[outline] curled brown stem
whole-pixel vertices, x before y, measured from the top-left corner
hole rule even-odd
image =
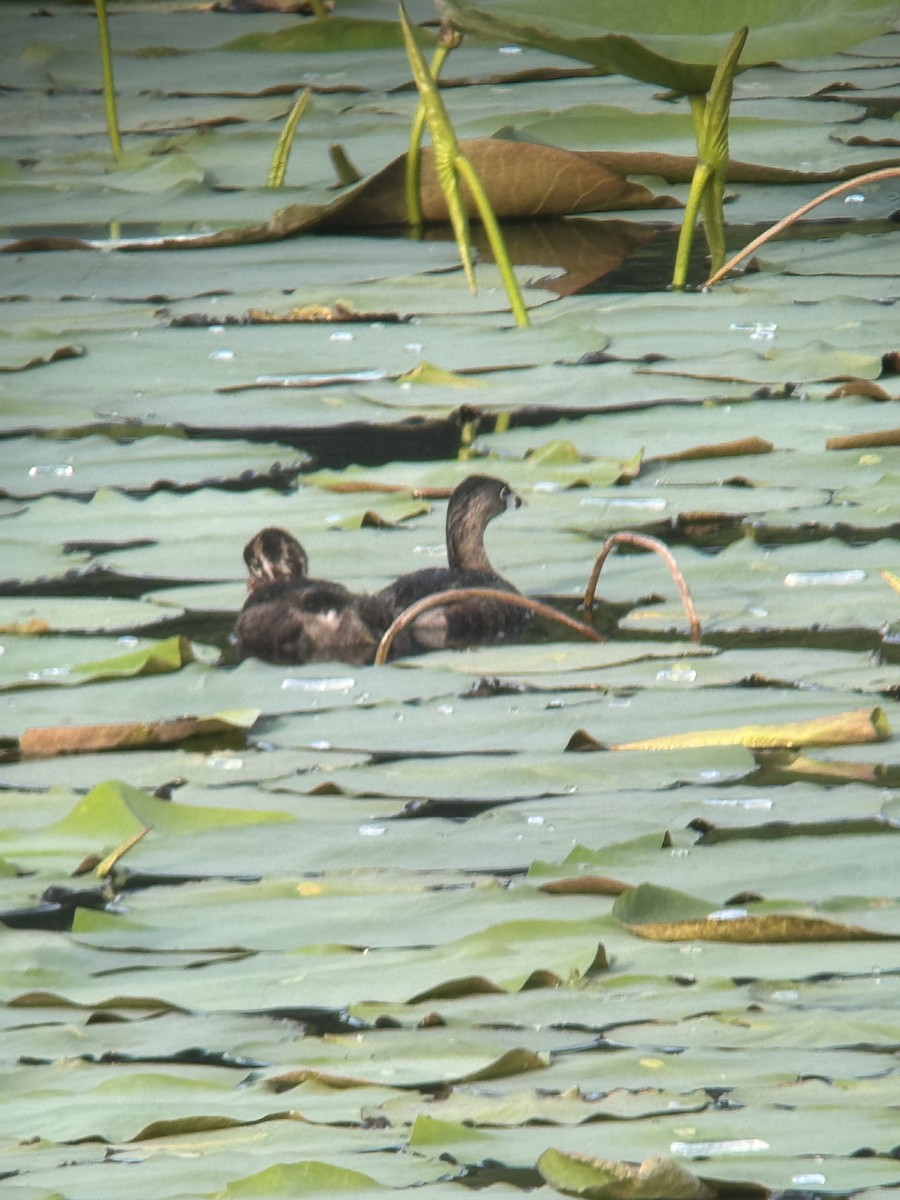
[[[588,640],[599,642],[605,640],[592,627],[540,602],[513,592],[492,588],[473,587],[446,590],[425,597],[406,608],[392,623],[384,633],[377,649],[374,661],[377,666],[386,663],[394,638],[425,611],[446,603],[454,603],[473,598],[487,599],[504,602],[514,606],[527,609],[539,616],[559,623]]]
[[[824,202],[858,186],[900,176],[900,167],[895,166],[866,173],[841,183],[814,198],[777,222],[753,240],[705,281],[704,289],[711,288],[748,256],[755,252],[758,248],[817,206]]]
[[[586,614],[591,614],[596,588],[603,565],[615,546],[619,544],[635,545],[655,552],[664,562],[679,590],[686,615],[690,624],[691,640],[699,642],[701,638],[701,628],[691,593],[683,574],[673,554],[663,542],[653,537],[629,531],[619,531],[608,537],[596,559],[586,588],[583,605]]]

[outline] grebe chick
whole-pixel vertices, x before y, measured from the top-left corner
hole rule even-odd
[[[252,656],[269,662],[288,665],[312,662],[339,661],[355,664],[370,662],[390,618],[384,602],[372,596],[354,594],[336,582],[308,578],[308,560],[302,545],[288,531],[271,526],[257,533],[244,547],[244,557],[249,572],[248,593],[232,636],[240,659]]]
[[[424,569],[402,576],[376,595],[387,605],[391,620],[418,600],[443,590],[486,587],[515,592],[516,588],[497,573],[490,562],[484,544],[485,529],[493,517],[523,504],[518,494],[504,481],[490,476],[472,475],[463,480],[451,494],[446,517],[446,541],[449,566]],[[460,648],[503,639],[519,632],[529,616],[523,609],[494,600],[472,597],[428,610],[396,638],[394,654],[405,655],[441,648]]]

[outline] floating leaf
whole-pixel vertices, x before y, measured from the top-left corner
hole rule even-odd
[[[705,1184],[682,1165],[669,1158],[650,1158],[638,1164],[549,1149],[538,1158],[537,1167],[547,1183],[564,1194],[584,1197],[588,1200],[715,1200],[716,1191]]]
[[[448,371],[428,362],[420,362],[418,365],[398,378],[398,383],[426,384],[457,387],[464,388],[481,388],[486,385],[482,381],[467,377]]]
[[[661,461],[675,462],[700,460],[713,458],[768,454],[774,450],[774,444],[760,437],[751,436],[729,442],[691,447],[685,450],[665,454],[644,459],[647,463]]]
[[[550,1065],[548,1057],[522,1048],[516,1048],[504,1054],[498,1059],[459,1081],[471,1083],[505,1078],[537,1070],[544,1070]]]
[[[894,428],[892,429],[829,437],[826,441],[826,450],[844,450],[861,449],[900,445],[900,429]]]
[[[302,53],[334,53],[358,50],[372,52],[381,49],[403,48],[403,38],[397,22],[373,19],[331,16],[326,20],[307,21],[268,33],[249,33],[225,43],[222,49],[234,52],[257,52],[293,54]],[[417,28],[415,34],[417,41],[423,44],[433,44],[433,36],[426,31]]]
[[[309,1160],[301,1162],[280,1163],[229,1183],[217,1193],[219,1200],[269,1200],[273,1197],[293,1197],[333,1195],[380,1189],[381,1185],[370,1176],[358,1171],[320,1161]]]
[[[673,5],[661,13],[654,8],[651,16],[643,7],[625,8],[615,0],[596,0],[567,6],[563,13],[555,12],[539,0],[511,0],[482,7],[470,0],[441,0],[441,6],[456,28],[496,41],[533,46],[588,62],[600,69],[693,94],[706,93],[712,82],[714,69],[711,64],[718,61],[733,30],[748,22],[752,28],[743,67],[768,60],[828,53],[853,45],[890,27],[892,9],[881,0],[859,0],[850,8],[841,0],[798,0],[788,8],[777,1],[749,6],[745,0],[728,0],[703,10]]]
[[[805,746],[832,746],[888,740],[891,736],[891,728],[885,713],[881,708],[857,710],[809,720],[778,725],[751,725],[728,729],[714,729],[650,738],[639,741],[612,745],[611,750],[661,750],[709,746],[742,745],[753,749],[782,748]]]
[[[508,220],[575,213],[598,212],[671,205],[671,201],[660,201],[646,187],[632,182],[589,156],[550,146],[491,138],[460,139],[459,148],[476,170],[496,217]],[[350,197],[344,197],[335,212],[344,227],[358,225],[401,224],[405,219],[404,185],[405,159],[403,155],[360,185]],[[433,153],[428,147],[422,151],[421,201],[425,222],[447,222],[450,213],[440,187]],[[467,192],[461,197],[468,216],[478,215],[475,203]]]
[[[483,994],[498,994],[505,991],[484,976],[468,976],[447,981],[411,997],[410,1003],[421,1003],[438,999],[452,999],[464,996]]]
[[[256,720],[257,712],[248,712],[241,714],[183,718],[165,721],[94,725],[73,725],[26,729],[19,739],[19,751],[23,758],[40,758],[57,755],[178,745],[201,740],[206,744],[231,747],[245,744],[244,730]]]
[[[86,843],[92,847],[102,847],[119,842],[119,848],[108,857],[115,858],[123,846],[140,839],[152,828],[154,837],[192,837],[198,834],[235,828],[244,836],[247,827],[289,823],[292,819],[285,813],[260,808],[252,809],[229,808],[213,805],[192,805],[162,799],[121,780],[111,779],[94,786],[62,817],[48,826],[43,832],[50,840],[62,839],[67,860],[71,856],[71,842]],[[94,861],[85,864],[88,870],[94,870],[103,859],[95,856]],[[143,841],[140,853],[145,853],[148,842]],[[121,872],[123,880],[128,872]]]
[[[618,898],[613,907],[613,914],[617,919],[630,926],[659,923],[664,916],[667,923],[689,922],[695,918],[705,918],[715,908],[709,902],[676,890],[648,883],[644,883],[630,889]]]
[[[552,894],[577,895],[598,895],[617,896],[631,889],[632,885],[610,877],[604,876],[586,875],[555,880],[539,885],[539,890]]]
[[[766,914],[743,917],[709,918],[705,920],[655,924],[626,925],[628,929],[639,937],[659,942],[702,941],[747,944],[768,944],[812,942],[900,941],[900,934],[889,934],[870,930],[854,925],[842,925],[825,919],[793,915]]]
[[[146,826],[133,835],[98,863],[94,869],[98,878],[107,878],[114,870],[116,866],[127,853],[145,837],[150,830],[150,826]]]
[[[613,915],[637,936],[658,942],[702,941],[747,944],[776,944],[781,943],[898,940],[900,936],[868,930],[858,926],[839,924],[828,919],[788,913],[748,915],[737,905],[715,910],[708,903],[675,890],[643,883],[621,895],[613,905]]]
[[[900,786],[900,766],[872,763],[814,759],[793,751],[759,751],[757,758],[760,767],[759,776],[781,783],[804,779],[828,786],[852,783],[862,783],[882,787]]]
[[[826,399],[837,399],[849,396],[861,396],[880,401],[889,401],[893,398],[888,392],[873,380],[867,379],[855,378],[841,382],[837,388],[827,394]]]
[[[85,348],[71,344],[58,347],[44,355],[34,356],[26,360],[15,363],[0,363],[0,373],[10,373],[29,370],[38,367],[69,359],[82,357],[85,353]]]
[[[72,673],[92,680],[162,674],[180,670],[183,666],[196,660],[193,648],[186,637],[174,636],[149,647],[104,660],[74,665],[71,669]]]

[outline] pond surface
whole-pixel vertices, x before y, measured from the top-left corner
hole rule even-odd
[[[5,4],[0,452],[0,1177],[10,1198],[285,1196],[415,1190],[425,1200],[574,1190],[572,1153],[607,1160],[608,1196],[891,1195],[898,1184],[898,761],[900,453],[896,270],[900,184],[890,181],[836,198],[757,255],[756,269],[706,292],[665,290],[691,163],[663,179],[658,155],[694,152],[687,102],[538,49],[466,39],[445,65],[447,109],[493,172],[498,133],[540,183],[544,142],[576,154],[643,152],[638,206],[505,225],[532,325],[516,329],[484,246],[472,297],[446,230],[370,229],[375,215],[402,211],[402,156],[416,102],[392,4],[339,2],[340,17],[384,20],[361,49],[351,21],[317,48],[224,48],[243,35],[291,31],[298,17],[126,4],[110,17],[126,160],[115,168],[107,149],[93,13],[84,6]],[[694,645],[674,583],[654,554],[617,552],[602,571],[595,621],[610,639],[596,646],[545,632],[528,643],[431,654],[382,666],[228,664],[228,635],[246,592],[242,545],[264,525],[289,527],[304,541],[314,573],[366,591],[442,558],[446,495],[470,471],[502,475],[527,502],[489,527],[490,558],[524,592],[575,613],[603,539],[628,528],[670,545],[691,587],[704,633]],[[844,176],[897,161],[898,33],[839,52],[750,68],[736,80],[730,153],[771,173],[735,172],[726,205],[730,249]],[[282,190],[263,187],[279,132],[299,88],[312,87]],[[340,142],[363,182],[337,191],[329,147]],[[509,204],[520,185],[498,169],[491,186]]]

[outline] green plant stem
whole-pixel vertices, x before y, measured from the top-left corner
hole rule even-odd
[[[362,175],[352,163],[344,148],[341,144],[336,143],[329,146],[329,156],[336,173],[340,186],[344,187],[353,185],[361,180]]]
[[[519,594],[487,587],[466,587],[451,589],[431,594],[410,605],[399,614],[385,632],[377,648],[374,660],[375,666],[387,663],[391,647],[397,634],[409,626],[421,613],[443,605],[468,601],[474,598],[490,600],[527,610],[542,618],[555,622],[573,631],[586,640],[597,643],[607,640],[591,626],[571,617],[541,602]]]
[[[714,270],[722,264],[725,254],[724,190],[729,158],[729,119],[734,77],[748,32],[748,27],[743,27],[734,34],[719,63],[706,97],[691,96],[691,115],[697,146],[697,159],[678,243],[672,285],[677,290],[683,290],[687,281],[687,270],[697,217],[702,209],[705,234]]]
[[[439,90],[418,46],[401,0],[399,14],[407,54],[420,98],[420,105],[431,136],[435,173],[447,206],[450,221],[468,284],[473,293],[477,291],[469,235],[469,219],[459,186],[459,176],[464,175],[488,234],[495,259],[504,281],[511,308],[519,325],[529,325],[529,320],[510,263],[508,253],[489,201],[472,165],[463,154]],[[457,43],[456,36],[449,30],[442,45],[451,47]]]
[[[702,194],[701,202],[703,226],[712,267],[717,269],[725,260],[724,177],[722,172],[713,171]]]
[[[424,102],[421,97],[412,123],[408,147],[405,177],[405,194],[408,225],[417,230],[422,228],[424,221],[421,199],[421,142],[427,123],[427,114]],[[437,80],[450,48],[440,44],[436,49],[429,68],[432,79]]]
[[[672,285],[675,290],[683,290],[686,285],[689,261],[697,219],[702,199],[711,171],[708,165],[698,162],[692,180],[689,195],[685,208],[677,246]]]
[[[294,104],[286,120],[277,144],[268,176],[266,186],[271,187],[281,187],[283,184],[297,126],[300,119],[310,103],[311,95],[311,90],[307,87]]]
[[[455,162],[455,167],[471,192],[479,213],[479,217],[486,232],[494,259],[501,275],[515,321],[520,326],[528,326],[530,322],[525,304],[509,258],[498,222],[476,171],[466,156],[460,153]]]
[[[104,100],[107,124],[113,157],[119,162],[123,154],[118,120],[113,73],[112,55],[106,6],[106,0],[95,0],[95,8],[98,21]]]

